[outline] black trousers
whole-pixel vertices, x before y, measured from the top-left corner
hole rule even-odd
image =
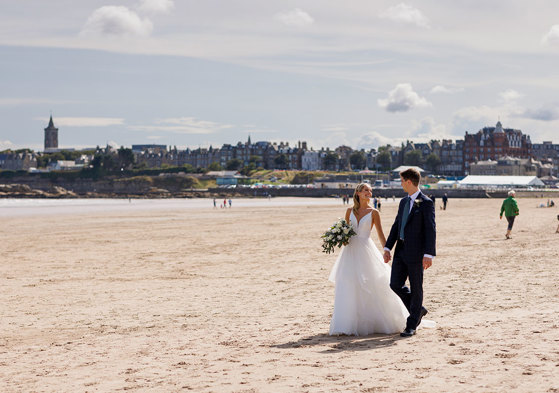
[[[512,230],[514,224],[515,218],[517,216],[506,216],[507,222],[508,222],[508,226],[507,228],[508,230]]]
[[[402,300],[410,314],[407,320],[406,328],[416,329],[419,321],[419,317],[421,312],[423,299],[423,279],[424,269],[422,263],[406,263],[403,257],[404,245],[402,241],[398,241],[397,247],[394,255],[391,274],[390,287]],[[409,277],[410,289],[404,285]]]

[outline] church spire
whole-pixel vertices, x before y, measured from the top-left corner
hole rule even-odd
[[[247,145],[251,145],[251,141],[250,134],[249,132],[248,141],[247,143],[249,144]]]
[[[58,149],[58,130],[54,125],[52,116],[52,112],[50,118],[49,122],[48,127],[44,129],[44,147],[45,151],[49,151],[49,149]]]

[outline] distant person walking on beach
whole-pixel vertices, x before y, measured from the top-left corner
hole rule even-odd
[[[230,199],[228,200],[229,206],[230,209],[232,206],[232,199]]]
[[[215,198],[213,198],[213,206],[215,210],[217,207],[217,203]]]
[[[502,204],[500,214],[500,219],[502,219],[503,213],[504,211],[508,224],[506,235],[506,239],[511,239],[511,232],[514,223],[515,217],[519,215],[519,211],[517,203],[515,199],[515,191],[511,189],[508,193],[508,198],[505,199]]]
[[[447,193],[445,193],[442,198],[443,204],[443,210],[446,210],[446,207],[448,202],[448,198]]]

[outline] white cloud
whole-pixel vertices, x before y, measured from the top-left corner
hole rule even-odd
[[[548,33],[542,38],[542,42],[543,44],[552,46],[559,45],[559,25],[553,25],[550,29]]]
[[[347,132],[332,132],[334,133],[320,135],[319,138],[306,138],[309,147],[313,147],[315,149],[320,149],[321,147],[325,147],[335,148],[342,145],[353,146],[355,145],[352,142],[348,137]]]
[[[120,118],[89,117],[54,117],[53,119],[56,127],[62,126],[79,127],[101,127],[117,125],[124,125],[124,119]],[[50,118],[39,118],[40,121],[48,122]]]
[[[520,93],[512,89],[507,89],[499,94],[503,101],[508,102],[516,101],[518,99],[524,96]]]
[[[456,87],[452,87],[441,85],[435,85],[430,91],[431,94],[452,94],[464,91],[464,89],[462,88]]]
[[[411,136],[417,141],[428,141],[434,139],[440,140],[445,139],[449,139],[453,138],[447,133],[447,127],[443,124],[437,124],[432,117],[427,117],[419,121],[415,120],[412,123],[412,127],[413,131]]]
[[[153,23],[147,18],[142,18],[133,11],[123,6],[103,6],[94,11],[88,19],[82,30],[81,34],[85,36],[90,35],[128,36],[149,36],[153,29]]]
[[[306,12],[298,8],[292,10],[287,12],[282,12],[275,15],[275,19],[284,24],[288,26],[301,27],[312,25],[314,23],[314,19]]]
[[[14,144],[11,141],[7,140],[0,140],[0,150],[3,150],[10,149],[14,148]]]
[[[405,83],[400,83],[393,90],[389,92],[387,99],[381,99],[377,100],[379,106],[389,112],[404,112],[417,107],[427,107],[433,105],[424,98],[419,96],[412,88],[411,84]]]
[[[232,125],[222,124],[210,121],[199,120],[192,117],[182,117],[178,118],[170,118],[157,120],[155,125],[144,125],[130,126],[129,128],[134,130],[152,132],[167,132],[179,134],[210,134],[215,133],[224,129],[232,128]]]
[[[379,146],[383,146],[389,144],[393,146],[399,145],[403,140],[403,138],[393,138],[383,135],[376,131],[371,131],[362,135],[359,139],[356,144],[358,149],[369,149],[373,148],[377,149]]]
[[[391,7],[386,10],[380,14],[380,17],[394,21],[408,24],[412,24],[424,28],[429,28],[429,21],[423,14],[420,10],[404,3],[399,4]]]
[[[158,140],[162,138],[162,136],[155,135],[154,135],[147,136],[147,139],[154,140]]]
[[[138,7],[140,11],[150,13],[168,13],[174,8],[174,4],[173,0],[141,0],[139,7]]]
[[[475,133],[481,128],[488,125],[492,125],[496,124],[499,118],[505,115],[502,108],[494,108],[487,106],[483,106],[475,107],[471,106],[462,108],[454,112],[452,122],[452,132],[458,134],[462,134],[466,131]]]

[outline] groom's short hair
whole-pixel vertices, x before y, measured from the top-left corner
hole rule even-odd
[[[405,170],[401,172],[400,171],[400,176],[405,180],[410,180],[414,186],[418,186],[421,178],[421,174],[420,173],[417,169],[413,168],[409,168]]]

